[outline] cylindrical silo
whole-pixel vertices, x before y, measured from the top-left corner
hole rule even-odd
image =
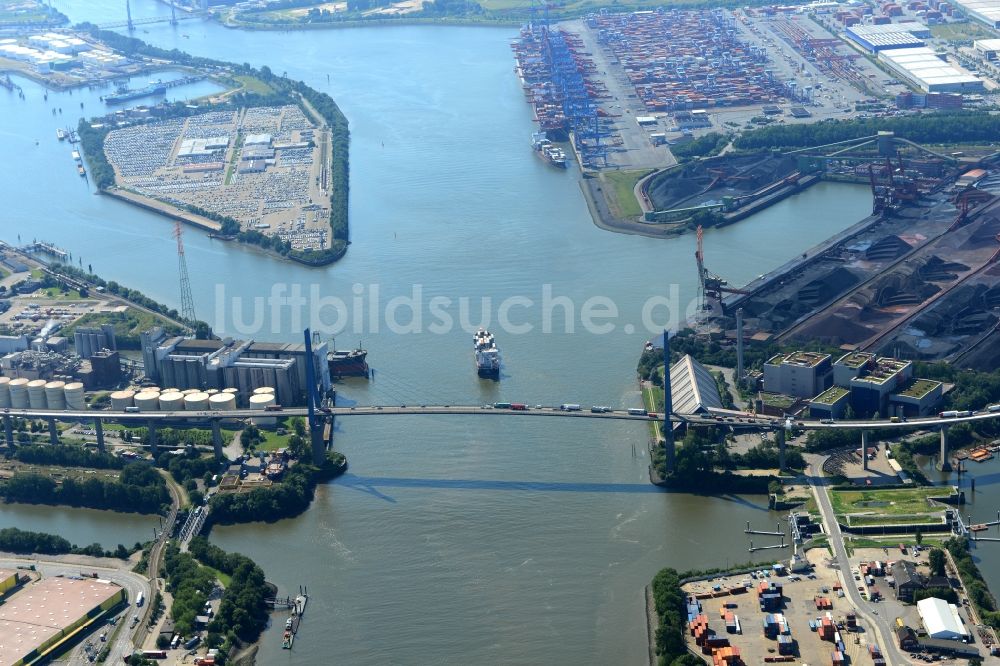
[[[260,387],[254,390],[253,393],[255,395],[269,394],[274,395],[276,390],[272,387],[266,387]]]
[[[184,407],[184,395],[179,392],[165,392],[160,394],[159,399],[159,407],[160,411],[167,411],[171,412],[182,411]]]
[[[236,402],[235,395],[230,393],[218,393],[209,397],[209,403],[210,409],[216,411],[232,411],[236,409]]]
[[[113,392],[110,396],[112,409],[116,411],[123,411],[128,407],[134,406],[133,405],[135,393],[127,390]]]
[[[256,394],[251,396],[249,402],[249,408],[252,410],[264,410],[268,407],[275,404],[273,394],[266,393],[262,394]],[[273,425],[276,421],[276,417],[253,417],[253,423],[259,425]]]
[[[202,392],[198,389],[191,388],[193,389],[188,389],[181,391],[182,394],[186,396],[192,394]]]
[[[237,388],[226,388],[221,392],[225,393],[234,394],[234,395],[239,393],[239,389]]]
[[[197,392],[184,397],[184,408],[189,411],[204,411],[209,409],[209,398],[208,394],[201,392]]]
[[[29,405],[31,409],[43,410],[47,408],[47,404],[45,391],[46,380],[31,380],[27,384],[28,397]]]
[[[28,380],[23,378],[11,379],[9,386],[11,402],[11,408],[22,409],[27,409],[29,406],[29,401],[27,389]]]
[[[9,384],[11,380],[9,377],[0,377],[0,408],[7,408],[11,406],[10,397]]]
[[[45,384],[44,389],[48,408],[55,410],[64,410],[66,407],[64,391],[65,382],[61,381],[52,381]]]
[[[64,385],[64,397],[67,409],[77,411],[81,411],[86,409],[85,393],[83,384],[79,382],[71,382]]]
[[[217,389],[208,389],[204,392],[210,396],[217,394],[220,391]]]
[[[134,396],[134,405],[139,408],[139,411],[145,412],[158,411],[160,394],[157,392],[142,391]]]

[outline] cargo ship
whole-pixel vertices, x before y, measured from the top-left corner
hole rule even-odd
[[[567,168],[566,154],[562,149],[552,143],[544,132],[532,133],[532,147],[539,156],[549,164],[558,168]]]
[[[126,102],[143,97],[154,95],[165,95],[167,87],[162,82],[158,81],[137,89],[131,89],[126,86],[119,87],[114,94],[104,96],[103,101],[107,104],[117,104]]]
[[[363,349],[359,346],[356,350],[335,350],[328,352],[327,359],[329,370],[331,377],[360,376],[365,377],[369,376],[369,367],[366,361],[367,351]]]
[[[474,336],[474,352],[477,369],[479,376],[498,379],[500,370],[501,360],[499,351],[496,346],[494,336],[487,330],[481,328]]]

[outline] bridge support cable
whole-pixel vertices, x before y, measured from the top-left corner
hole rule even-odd
[[[868,449],[869,447],[869,431],[863,430],[861,432],[861,446],[862,454],[863,470],[868,471],[869,467]]]
[[[157,457],[159,452],[158,450],[157,431],[157,423],[152,419],[147,422],[148,444],[154,461]]]
[[[943,425],[940,429],[940,450],[939,469],[942,471],[951,471],[951,466],[948,457],[948,427]]]
[[[212,433],[213,451],[217,460],[223,458],[223,437],[221,427],[221,423],[219,419],[212,419]]]
[[[786,432],[784,428],[779,428],[776,432],[776,436],[779,452],[779,473],[783,473],[786,469]]]
[[[664,328],[663,335],[664,391],[664,421],[663,425],[665,454],[665,474],[673,473],[675,465],[675,444],[672,417],[673,410],[671,386],[670,363],[669,331]]]
[[[103,426],[103,421],[99,418],[95,418],[94,420],[97,448],[102,453],[106,452],[105,440]]]

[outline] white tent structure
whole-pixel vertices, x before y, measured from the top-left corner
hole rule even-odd
[[[938,598],[926,598],[917,603],[918,612],[930,638],[939,639],[962,639],[969,636],[969,632],[966,628],[956,606]]]

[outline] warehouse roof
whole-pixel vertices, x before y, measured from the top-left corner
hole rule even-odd
[[[932,50],[926,47],[916,47],[885,50],[879,53],[879,58],[893,66],[904,71],[912,78],[926,89],[930,86],[949,85],[972,86],[977,84],[982,85],[982,81],[971,74],[954,66],[943,60]]]
[[[723,409],[722,402],[715,379],[707,368],[688,355],[686,355],[671,367],[671,383],[670,387],[674,412],[685,414],[702,412],[709,408]]]
[[[942,599],[932,597],[917,602],[918,611],[930,638],[956,638],[968,636],[968,631],[958,613],[958,607]]]

